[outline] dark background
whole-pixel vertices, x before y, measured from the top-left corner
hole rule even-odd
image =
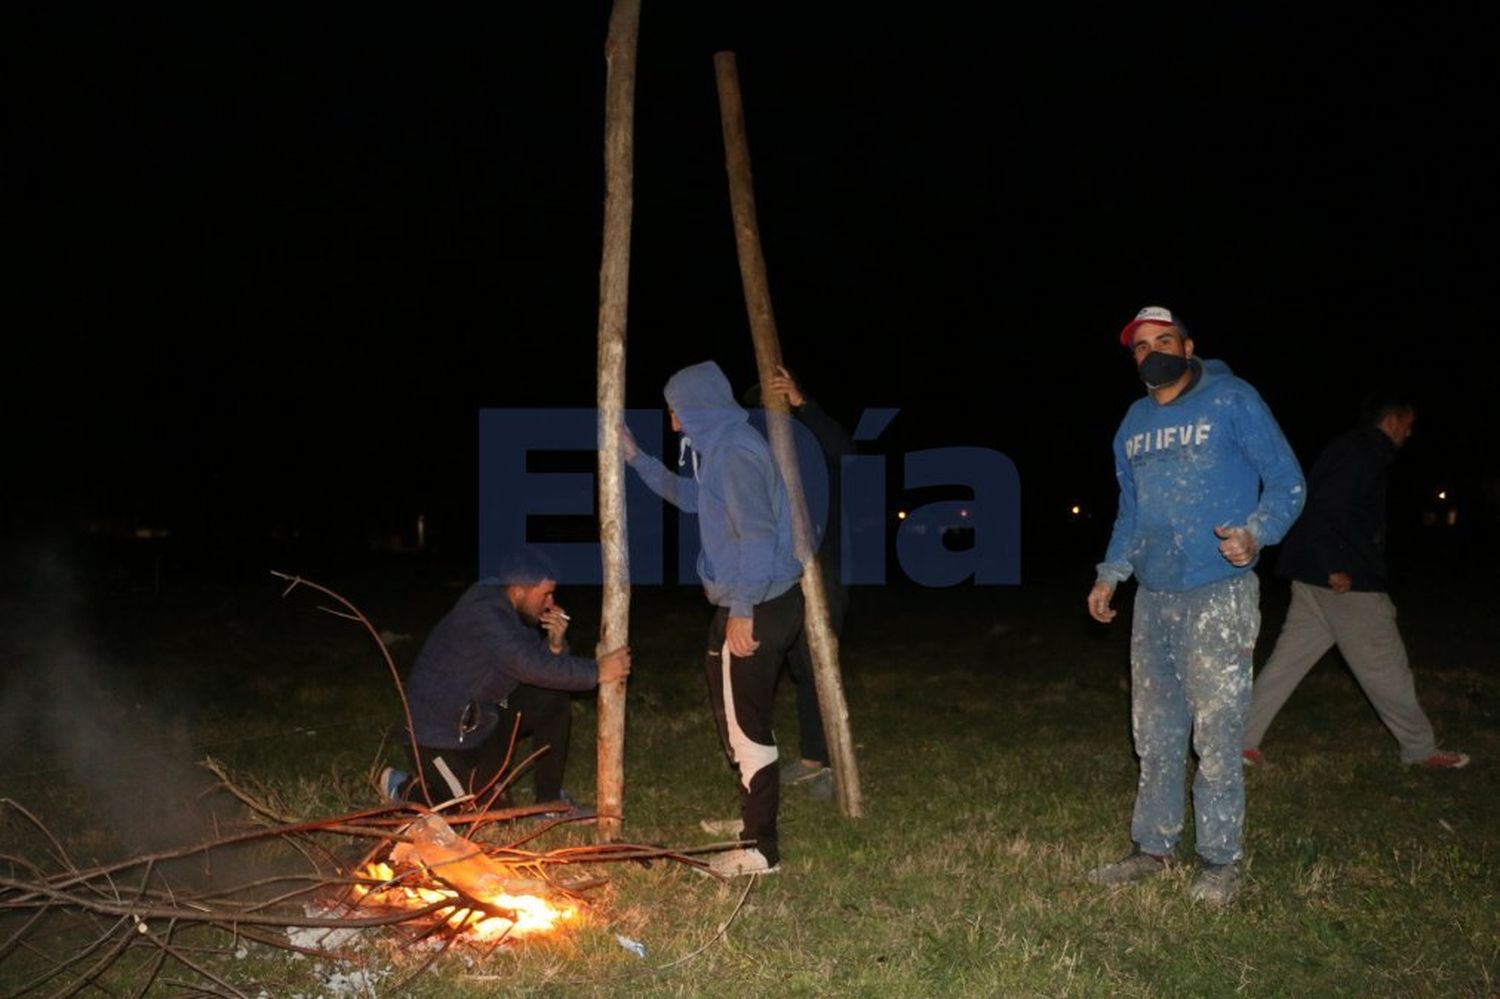
[[[1325,24],[1274,11],[1176,16],[985,13],[961,6],[873,11],[851,4],[644,4],[639,47],[628,404],[656,407],[667,374],[710,357],[741,387],[755,378],[730,221],[712,59],[720,48],[738,52],[761,224],[784,353],[810,392],[851,427],[863,406],[896,406],[903,412],[874,450],[971,443],[1005,451],[1022,473],[1026,573],[1067,558],[1086,580],[1115,508],[1109,437],[1140,386],[1115,335],[1142,304],[1168,304],[1187,319],[1201,355],[1224,359],[1263,393],[1304,462],[1352,420],[1362,395],[1377,385],[1399,385],[1417,398],[1420,422],[1395,479],[1397,550],[1477,559],[1500,521],[1500,475],[1489,423],[1495,221],[1494,74],[1478,23],[1436,14],[1357,14]],[[489,406],[592,406],[603,193],[602,137],[607,4],[570,2],[476,14],[347,12],[8,13],[14,79],[5,170],[12,266],[6,342],[4,532],[7,539],[117,538],[164,527],[179,561],[236,550],[259,571],[271,545],[344,552],[409,543],[417,514],[426,514],[430,545],[462,562],[474,553],[477,410]]]

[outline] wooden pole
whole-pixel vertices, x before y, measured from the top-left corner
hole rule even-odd
[[[803,565],[802,586],[805,598],[807,637],[813,663],[814,676],[835,782],[835,792],[842,814],[856,818],[864,812],[838,657],[838,642],[831,626],[822,575],[798,469],[788,407],[784,396],[762,393],[772,448],[786,483],[792,507],[797,554]],[[782,361],[758,227],[749,152],[735,57],[731,51],[714,55],[730,192],[741,274],[761,385],[767,385]]]
[[[625,353],[633,189],[633,109],[640,0],[614,0],[605,52],[607,65],[605,144],[606,189],[599,305],[597,376],[599,517],[603,570],[603,588],[598,655],[628,644],[630,585],[626,526],[624,464],[617,432],[624,419]],[[601,684],[598,692],[597,777],[597,830],[602,841],[618,840],[623,816],[623,761],[625,726],[626,680]]]

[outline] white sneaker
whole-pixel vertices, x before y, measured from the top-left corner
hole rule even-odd
[[[732,877],[748,875],[773,874],[780,871],[779,864],[771,866],[761,851],[755,848],[744,848],[727,851],[716,856],[709,864],[709,868],[713,873],[722,877]]]
[[[378,778],[378,784],[385,798],[392,802],[399,802],[403,800],[398,793],[402,784],[407,780],[408,776],[404,771],[388,766],[381,771]]]

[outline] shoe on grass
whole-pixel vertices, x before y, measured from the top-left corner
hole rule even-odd
[[[808,796],[814,800],[824,801],[831,800],[834,795],[834,786],[831,768],[825,767],[818,771],[799,780],[797,784],[805,788]]]
[[[1236,897],[1240,889],[1240,879],[1239,864],[1232,862],[1224,864],[1204,864],[1189,890],[1189,896],[1192,900],[1214,907],[1226,905]]]
[[[1259,748],[1246,748],[1242,750],[1242,757],[1244,764],[1251,766],[1261,766],[1265,764],[1265,759]]]
[[[743,831],[743,819],[705,819],[700,822],[700,828],[711,835],[730,837],[739,837]]]
[[[1460,769],[1469,764],[1470,758],[1467,754],[1460,752],[1438,750],[1419,762],[1419,766],[1432,769]]]
[[[780,869],[779,863],[772,866],[758,848],[742,848],[727,851],[716,855],[709,863],[709,870],[722,877],[736,877],[740,876],[778,873]]]
[[[594,818],[598,815],[596,809],[589,805],[579,802],[563,788],[558,795],[558,800],[568,807],[564,809],[540,813],[544,816],[568,819],[577,819]]]
[[[797,759],[781,765],[779,772],[779,783],[783,786],[792,785],[817,776],[821,772],[828,769],[825,764],[817,763],[809,763],[801,759]]]
[[[1119,860],[1094,869],[1087,874],[1086,879],[1091,883],[1101,885],[1118,885],[1143,880],[1163,873],[1169,868],[1171,861],[1169,857],[1155,855],[1146,852],[1135,846],[1129,854]]]
[[[409,775],[398,769],[389,766],[382,769],[377,779],[378,787],[386,799],[391,802],[400,802],[404,800],[400,795],[400,788],[407,780]]]

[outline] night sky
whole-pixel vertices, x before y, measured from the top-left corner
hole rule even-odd
[[[970,11],[803,3],[645,3],[640,30],[628,402],[656,407],[668,373],[711,357],[741,386],[755,377],[730,221],[712,58],[722,48],[738,54],[765,249],[784,352],[810,392],[850,425],[865,406],[901,407],[883,449],[970,443],[1004,450],[1020,467],[1030,534],[1076,499],[1107,521],[1114,511],[1109,436],[1140,387],[1115,334],[1142,304],[1167,304],[1186,317],[1201,355],[1225,360],[1264,394],[1305,463],[1352,415],[1369,387],[1394,383],[1416,396],[1421,416],[1402,480],[1414,494],[1441,484],[1471,498],[1481,519],[1498,464],[1486,417],[1493,376],[1473,355],[1495,335],[1495,73],[1478,24],[1425,14],[1365,14],[1325,25],[1273,10],[1176,18]],[[4,528],[11,536],[104,520],[249,536],[271,528],[368,534],[427,510],[440,537],[473,532],[477,409],[487,406],[592,406],[603,195],[604,3],[502,5],[487,16],[351,9],[338,16],[235,11],[9,14],[14,71],[6,174],[12,256],[4,413],[8,456]]]

